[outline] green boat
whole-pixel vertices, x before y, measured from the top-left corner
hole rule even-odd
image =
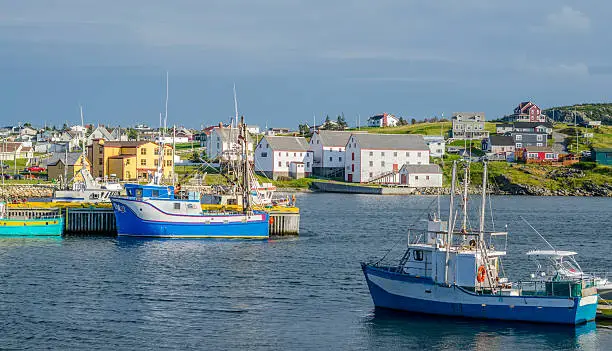
[[[64,220],[61,214],[42,215],[29,218],[13,216],[9,214],[6,208],[6,203],[0,201],[0,237],[5,236],[61,236],[63,232]]]

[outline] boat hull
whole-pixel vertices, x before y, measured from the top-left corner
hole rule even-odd
[[[506,296],[480,295],[473,293],[454,285],[449,287],[436,284],[430,279],[405,275],[362,264],[362,268],[375,306],[398,310],[430,314],[474,318],[547,323],[569,324],[573,325],[585,323],[595,319],[597,306],[597,295],[570,298],[562,297],[534,296]]]
[[[62,236],[64,224],[63,218],[57,217],[58,218],[44,219],[0,219],[0,236]]]
[[[202,215],[198,216],[188,215],[180,215],[168,213],[145,201],[120,198],[111,198],[116,219],[118,236],[142,237],[177,238],[228,238],[265,239],[269,237],[269,231],[268,214],[264,212],[256,212],[252,215],[246,216],[242,214],[232,215]]]

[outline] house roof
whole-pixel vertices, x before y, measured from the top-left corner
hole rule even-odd
[[[598,152],[605,153],[612,152],[612,148],[593,148],[593,151]]]
[[[543,126],[549,128],[553,128],[552,123],[548,122],[515,122],[514,125],[515,128],[534,128],[539,126]]]
[[[500,146],[513,146],[515,145],[512,137],[511,136],[491,135],[490,138],[490,143],[491,145]]]
[[[101,137],[107,140],[111,140],[112,138],[111,134],[108,131],[104,126],[98,126],[97,128],[92,131],[92,132],[88,137],[88,139],[92,140],[94,133],[98,132],[103,136]]]
[[[218,127],[213,129],[213,131],[217,133],[220,137],[223,142],[231,140],[230,139],[230,134],[232,139],[231,141],[233,142],[237,142],[239,133],[239,130],[236,128],[218,128]],[[252,138],[248,135],[247,134],[247,139],[250,143],[251,142]]]
[[[82,154],[81,152],[71,152],[66,155],[65,153],[54,153],[50,158],[46,160],[46,165],[48,166],[52,166],[57,165],[58,162],[66,163],[67,160],[67,165],[72,166],[74,166],[78,161],[80,166],[80,164],[79,159]]]
[[[418,165],[414,165],[404,164],[399,172],[404,173],[418,173],[425,174],[423,173],[434,174],[441,174],[442,172],[440,168],[437,164]]]
[[[139,141],[108,141],[103,143],[104,148],[105,147],[137,147],[147,143],[150,143],[152,141],[147,141],[141,140]]]
[[[454,112],[452,116],[452,119],[468,120],[472,119],[474,120],[478,119],[479,121],[483,121],[487,118],[485,118],[485,113],[483,112]]]
[[[19,149],[22,144],[21,142],[3,142],[1,143],[0,144],[0,152],[14,152]],[[21,150],[24,151],[25,147],[22,147]]]
[[[362,149],[403,150],[429,150],[429,148],[425,142],[422,135],[410,134],[353,134],[353,136]]]
[[[350,137],[352,132],[341,131],[319,130],[317,133],[321,141],[322,145],[327,146],[338,146],[342,147],[346,146],[347,142]]]
[[[526,146],[525,149],[526,151],[531,152],[551,152],[553,151],[551,147],[537,146]]]
[[[513,124],[511,123],[502,123],[500,124],[496,124],[496,126],[497,128],[502,127],[513,127]]]
[[[292,151],[307,151],[309,146],[308,143],[304,137],[277,136],[265,136],[264,138],[268,143],[271,149],[275,150]]]

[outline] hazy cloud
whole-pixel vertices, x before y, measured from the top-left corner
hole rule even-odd
[[[569,6],[563,6],[560,10],[549,14],[546,17],[545,23],[541,29],[545,31],[549,31],[555,33],[565,33],[569,32],[578,33],[586,33],[590,31],[591,27],[591,20],[586,14]]]

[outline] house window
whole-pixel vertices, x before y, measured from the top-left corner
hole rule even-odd
[[[342,162],[342,157],[339,157],[339,162]]]
[[[426,180],[430,180],[430,176],[426,176]]]
[[[286,167],[289,167],[289,161],[286,161]]]
[[[516,135],[516,140],[522,140],[522,135]]]
[[[147,164],[146,159],[141,159],[141,164],[142,166],[146,166]]]
[[[278,156],[281,157],[281,152],[280,153],[279,151]]]
[[[539,147],[543,146],[543,143],[537,143],[538,148]]]
[[[385,153],[383,152],[381,152],[381,156],[385,156]]]
[[[522,147],[522,143],[516,143],[516,147],[518,148]]]
[[[372,167],[373,167],[373,161],[369,161],[369,166]]]
[[[99,165],[102,165],[103,164],[103,160],[101,157],[99,160]]]
[[[265,157],[263,158],[267,157],[267,152],[261,152],[261,157]]]
[[[417,154],[417,158],[418,156],[420,158],[422,155],[421,151],[420,153],[419,151]]]
[[[333,160],[333,159],[330,155],[329,160],[331,163]]]
[[[154,151],[154,155],[159,155],[159,148],[155,148]]]
[[[166,160],[166,166],[172,166],[172,160]]]
[[[415,177],[415,180],[418,180],[419,178],[417,174]]]
[[[319,144],[319,140],[317,140],[317,144]]]
[[[537,135],[537,141],[542,141],[543,139],[543,135]]]
[[[126,160],[125,164],[128,165],[130,164],[130,159],[129,158],[127,159]]]
[[[156,159],[154,161],[154,166],[158,166],[159,165],[159,161],[160,160]]]
[[[294,153],[294,157],[297,157],[297,153]]]
[[[147,148],[141,148],[141,153],[140,151],[141,155],[146,155],[147,154],[146,149]]]
[[[278,163],[278,167],[282,167],[282,163],[280,160]]]
[[[406,157],[410,157],[410,152],[406,152]]]
[[[218,142],[217,144],[217,149],[221,148],[220,147],[220,145]]]
[[[381,161],[381,167],[385,167],[385,161]]]
[[[394,152],[393,156],[396,157],[397,157],[397,152]]]
[[[286,154],[287,158],[289,155],[289,153],[287,151]]]
[[[373,156],[373,152],[371,150],[369,153],[369,156]]]
[[[355,154],[353,151],[352,155],[352,159],[354,162],[355,158]]]
[[[310,162],[307,162],[306,165],[307,168],[310,168]]]

